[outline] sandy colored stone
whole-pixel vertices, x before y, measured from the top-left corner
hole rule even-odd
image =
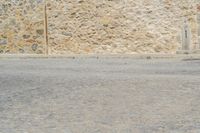
[[[184,23],[183,19],[187,19],[191,30],[191,42],[190,49],[196,49],[200,47],[199,43],[198,28],[200,24],[197,21],[197,14],[199,11],[199,1],[195,0],[123,0],[58,0],[60,1],[52,0],[30,0],[0,0],[0,53],[21,53],[22,50],[25,53],[45,53],[47,47],[47,43],[45,31],[45,4],[46,2],[48,44],[49,54],[69,54],[74,53],[78,54],[93,53],[99,53],[103,54],[112,53],[122,53],[126,54],[139,53],[174,53],[183,46],[181,44],[182,30],[181,32]],[[33,48],[37,44],[37,49]]]
[[[44,10],[43,6],[44,4],[43,0],[14,0],[16,1],[10,0],[1,0],[0,3],[0,22],[1,20],[0,27],[0,42],[6,39],[7,43],[3,45],[0,45],[0,51],[3,53],[26,53],[31,54],[35,53],[39,50],[44,51],[41,53],[44,53],[45,49],[45,41],[44,32],[42,33],[41,31],[38,35],[38,30],[44,29]],[[35,45],[33,44],[37,44],[39,49],[35,50],[32,50],[32,45]]]
[[[196,6],[196,1],[188,0],[169,0],[159,1],[139,0],[113,1],[85,0],[78,1],[70,0],[62,0],[58,2],[53,0],[49,0],[48,17],[49,22],[48,26],[49,30],[49,41],[51,52],[52,54],[67,53],[65,54],[72,53],[175,53],[177,49],[181,47],[181,30],[183,23],[183,19],[185,18],[189,20],[190,27],[192,31],[192,41],[190,48],[193,49],[197,48],[198,43],[197,38]],[[72,35],[63,37],[62,34],[63,30],[66,31]]]

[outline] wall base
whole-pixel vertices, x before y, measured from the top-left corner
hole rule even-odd
[[[200,49],[196,49],[198,50],[180,50],[176,51],[176,54],[200,54]]]

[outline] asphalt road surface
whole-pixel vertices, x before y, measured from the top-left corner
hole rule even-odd
[[[72,59],[68,58],[62,59],[0,59],[0,133],[200,133],[200,60],[154,59],[108,58],[80,58]]]

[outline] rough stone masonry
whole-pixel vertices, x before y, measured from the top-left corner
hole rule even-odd
[[[38,54],[85,54],[89,53],[108,54],[114,54],[118,53],[123,54],[146,53],[174,53],[178,50],[183,49],[183,50],[188,49],[193,50],[199,48],[200,24],[200,0],[45,0],[0,0],[0,54],[9,53]]]

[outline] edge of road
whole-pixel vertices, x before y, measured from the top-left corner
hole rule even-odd
[[[21,59],[38,58],[44,59],[53,58],[73,58],[71,59],[80,58],[114,58],[124,58],[141,59],[187,59],[193,59],[200,60],[200,54],[76,54],[58,55],[46,55],[28,54],[2,54],[1,56],[0,54],[0,59]]]

